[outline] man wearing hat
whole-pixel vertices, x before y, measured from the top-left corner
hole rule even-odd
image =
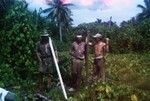
[[[105,61],[104,57],[106,53],[106,43],[104,43],[102,39],[102,35],[98,33],[92,37],[94,37],[95,44],[94,42],[94,63],[95,67],[94,70],[95,68],[94,75],[95,76],[97,76],[97,79],[101,78],[103,82],[104,80],[105,82]]]
[[[72,73],[71,73],[72,75],[72,87],[75,88],[79,88],[79,87],[81,83],[81,74],[85,58],[85,42],[82,41],[82,35],[77,35],[75,40],[72,44],[72,45],[71,49],[70,54],[72,57],[72,71],[71,69]]]
[[[46,80],[47,82],[47,88],[50,88],[51,84],[51,76],[55,74],[53,74],[54,72],[54,63],[51,50],[49,42],[49,35],[46,30],[45,32],[44,30],[44,34],[42,36],[41,34],[41,39],[37,44],[36,52],[39,63],[39,88],[40,92],[43,92],[44,86],[44,79],[47,78]],[[53,43],[55,53],[56,55],[56,57],[58,57],[56,48]]]

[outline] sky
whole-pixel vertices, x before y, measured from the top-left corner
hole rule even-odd
[[[82,23],[87,23],[96,21],[97,17],[98,19],[102,19],[102,21],[109,21],[109,20],[112,15],[112,21],[117,22],[118,26],[122,21],[126,21],[134,17],[139,13],[142,11],[138,8],[137,7],[138,4],[142,4],[143,6],[143,0],[61,0],[65,3],[71,3],[75,5],[69,9],[73,10],[72,11],[73,15],[72,17],[74,21],[73,22],[74,25],[76,26]],[[31,9],[35,9],[36,7],[37,11],[41,6],[43,10],[44,9],[48,7],[45,0],[26,0],[29,4],[29,8]]]

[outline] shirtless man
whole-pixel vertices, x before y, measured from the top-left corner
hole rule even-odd
[[[104,80],[105,82],[105,59],[104,58],[107,51],[106,47],[107,48],[106,42],[105,44],[102,40],[102,35],[98,33],[95,35],[94,36],[94,45],[93,43],[94,49],[94,63],[95,67],[94,70],[95,68],[94,75],[95,77],[96,75],[98,79],[101,78],[103,82]]]

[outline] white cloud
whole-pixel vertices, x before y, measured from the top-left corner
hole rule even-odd
[[[116,21],[118,24],[124,20],[128,20],[132,17],[137,16],[135,15],[141,11],[137,7],[138,4],[143,4],[143,1],[141,0],[63,0],[68,3],[70,2],[75,4],[75,6],[72,10],[73,14],[74,25],[77,25],[81,23],[86,22],[86,23],[96,21],[97,18],[99,18],[103,20],[104,21],[108,21],[111,15],[113,17],[113,21]],[[49,6],[45,5],[45,0],[25,0],[28,1],[30,3],[29,8],[33,9],[35,8],[39,9],[41,6],[44,9],[48,7]],[[77,9],[74,9],[75,8]]]
[[[87,22],[91,22],[96,21],[97,18],[99,18],[103,20],[104,21],[108,21],[111,16],[114,18],[112,20],[117,22],[117,24],[118,24],[124,20],[126,21],[135,16],[136,16],[137,13],[139,13],[139,9],[137,8],[137,4],[140,4],[141,2],[140,0],[136,0],[135,2],[135,0],[129,5],[127,5],[128,3],[124,5],[120,3],[124,3],[122,2],[115,2],[115,4],[108,7],[110,8],[102,10],[100,9],[92,10],[88,9],[84,8],[86,9],[77,9],[73,10],[73,15],[74,15],[73,17],[74,21],[74,25],[77,25],[81,23]],[[118,6],[115,6],[116,5]]]

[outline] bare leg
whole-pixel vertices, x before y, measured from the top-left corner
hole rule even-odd
[[[99,59],[95,59],[94,61],[95,67],[94,75],[98,77],[99,77],[100,72],[100,68]]]
[[[101,75],[102,81],[105,81],[106,77],[105,79],[105,60],[103,58],[101,61]]]

